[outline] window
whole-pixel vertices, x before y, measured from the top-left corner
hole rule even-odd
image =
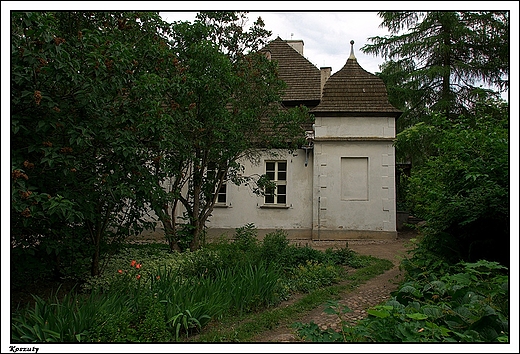
[[[283,204],[285,206],[287,197],[286,189],[287,185],[286,181],[287,173],[287,161],[267,161],[266,164],[266,174],[270,180],[274,182],[277,186],[272,190],[267,190],[264,199],[264,203],[267,204],[278,205]]]
[[[216,192],[217,196],[216,203],[221,205],[226,204],[227,200],[227,186],[225,180],[226,180],[226,176],[224,176],[224,181],[220,187]],[[208,167],[207,173],[206,177],[209,179],[215,180],[217,176],[216,175],[217,172],[213,164],[209,166]],[[214,197],[215,195],[216,194],[211,195]]]
[[[218,194],[217,197],[216,203],[223,204],[225,204],[227,200],[226,197],[226,193],[227,189],[226,187],[226,183],[224,182],[219,189],[217,193]]]

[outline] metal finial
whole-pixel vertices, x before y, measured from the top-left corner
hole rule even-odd
[[[354,40],[352,40],[350,41],[351,47],[351,52],[349,58],[350,59],[356,59],[355,55],[354,54],[354,50],[353,46],[354,44]]]

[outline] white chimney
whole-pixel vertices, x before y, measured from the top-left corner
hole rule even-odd
[[[303,50],[304,44],[303,40],[286,40],[287,43],[301,55],[303,56]]]
[[[321,79],[321,96],[323,93],[323,89],[326,82],[327,81],[331,74],[331,67],[320,67]]]

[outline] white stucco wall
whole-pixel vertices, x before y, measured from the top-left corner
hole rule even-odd
[[[354,231],[362,231],[367,235],[377,232],[386,232],[390,238],[395,231],[395,218],[394,155],[392,143],[387,141],[327,141],[325,142],[315,142],[314,154],[314,167],[317,172],[314,187],[315,194],[313,220],[315,239],[320,232],[319,237],[338,238],[354,235]],[[348,172],[348,168],[358,167],[358,171]]]
[[[315,138],[321,138],[344,137],[370,137],[393,138],[395,137],[395,119],[391,117],[316,117],[315,122]]]
[[[227,187],[227,207],[215,207],[207,225],[213,234],[230,229],[231,233],[234,229],[252,222],[258,229],[267,230],[279,229],[294,230],[301,234],[307,234],[310,239],[312,223],[312,202],[313,166],[312,151],[308,157],[308,165],[305,167],[305,152],[302,148],[290,154],[284,151],[279,152],[276,156],[262,155],[259,164],[252,164],[248,161],[242,161],[245,167],[244,175],[260,175],[265,174],[265,161],[287,161],[287,202],[285,206],[270,206],[264,204],[264,197],[255,195],[249,186],[237,186],[230,183]]]
[[[258,230],[260,237],[277,229],[287,230],[290,238],[307,239],[323,239],[396,238],[395,176],[395,153],[393,145],[395,134],[395,119],[390,117],[317,117],[315,123],[314,150],[309,150],[307,167],[305,166],[306,152],[302,149],[290,153],[286,151],[278,151],[276,155],[264,154],[260,157],[258,164],[242,161],[245,167],[244,176],[265,174],[265,161],[287,161],[287,202],[285,206],[269,206],[264,204],[264,197],[255,195],[249,186],[244,185],[238,186],[228,182],[226,205],[216,205],[207,223],[209,238],[222,235],[233,236],[235,229],[253,222]],[[160,224],[155,233],[162,233]],[[180,209],[178,215],[183,215]]]
[[[384,237],[392,237],[396,234],[395,205],[395,152],[392,140],[395,136],[395,119],[391,117],[316,117],[315,124],[314,162],[315,177],[314,181],[313,228],[313,238],[354,238],[375,237],[379,234]]]

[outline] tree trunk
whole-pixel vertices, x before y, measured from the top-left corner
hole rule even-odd
[[[99,276],[100,274],[99,264],[100,260],[100,233],[96,232],[94,236],[94,253],[92,258],[91,267],[91,276]]]
[[[193,237],[190,243],[190,250],[193,251],[197,250],[200,246],[200,237],[202,230],[201,223],[199,219],[197,218],[198,219],[194,220]]]
[[[178,243],[176,235],[176,231],[171,217],[168,216],[168,206],[166,205],[164,209],[166,216],[162,217],[161,216],[161,221],[164,227],[165,233],[165,237],[168,242],[169,246],[171,252],[180,252],[182,251]]]

